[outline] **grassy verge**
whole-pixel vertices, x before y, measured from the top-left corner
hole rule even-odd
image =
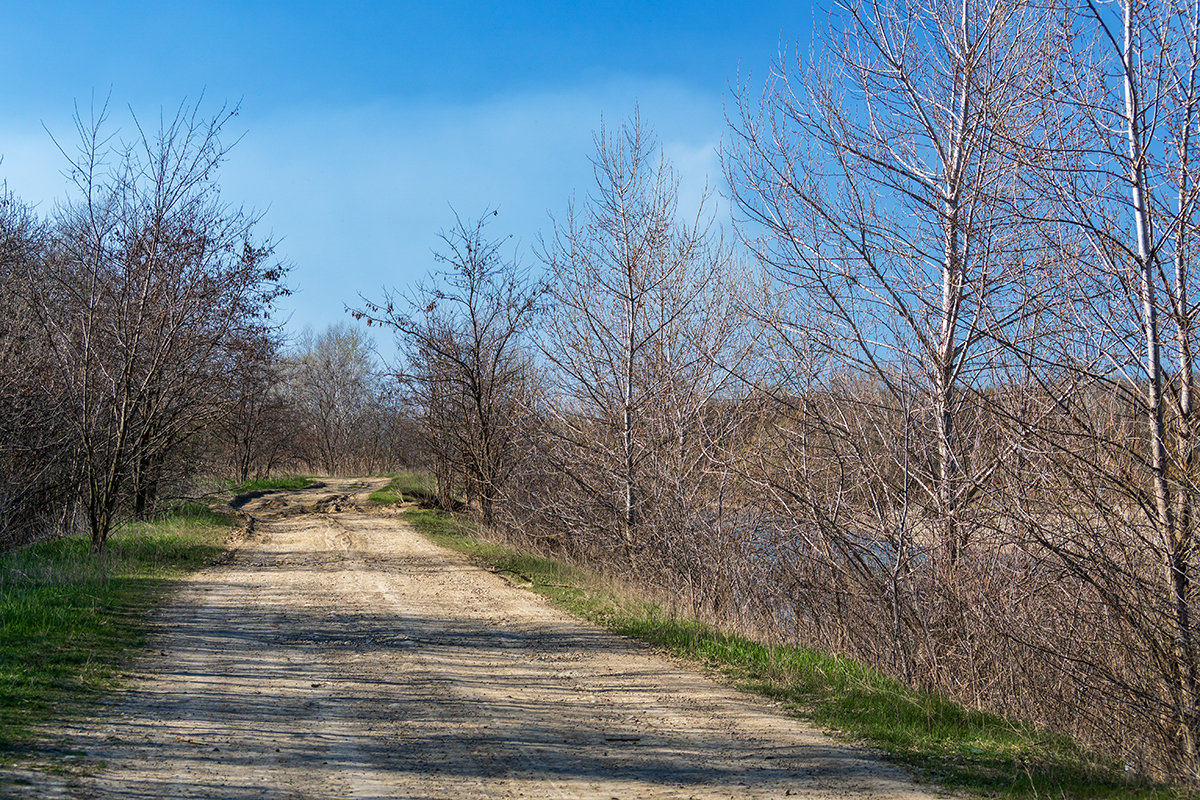
[[[227,486],[223,487],[224,491],[233,494],[279,490],[295,490],[303,488],[313,483],[313,478],[309,476],[288,474],[279,476],[271,476],[253,479],[240,483],[229,482]]]
[[[1129,781],[1119,766],[1088,753],[1070,740],[1020,722],[969,709],[935,694],[914,691],[870,668],[848,659],[795,646],[763,644],[667,613],[661,606],[624,592],[590,572],[557,561],[474,538],[470,525],[440,512],[410,508],[404,516],[432,540],[531,584],[529,588],[568,610],[615,631],[642,640],[721,673],[739,687],[781,701],[788,710],[853,740],[876,747],[923,779],[957,791],[981,796],[1025,798],[1181,798],[1184,793],[1169,787],[1145,785]]]
[[[79,536],[49,541],[0,555],[0,764],[11,763],[30,751],[37,726],[87,712],[104,692],[117,684],[123,664],[144,644],[146,614],[157,605],[170,581],[211,562],[221,552],[232,525],[228,517],[214,514],[201,506],[187,506],[156,522],[128,524],[112,533],[103,558],[92,557],[88,538]]]
[[[368,499],[371,503],[383,505],[393,505],[408,502],[414,502],[428,504],[434,501],[434,490],[432,477],[424,473],[404,472],[390,474],[391,481],[388,486],[370,494]]]

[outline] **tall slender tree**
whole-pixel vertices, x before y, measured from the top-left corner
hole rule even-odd
[[[938,560],[952,566],[971,545],[979,526],[971,518],[982,487],[999,462],[977,451],[971,399],[1001,380],[994,338],[1028,318],[1027,246],[1012,203],[1012,174],[1019,166],[1012,140],[1036,123],[1036,105],[1028,88],[1039,79],[1045,13],[1022,1],[941,0],[920,4],[850,0],[836,5],[828,44],[813,64],[779,65],[761,95],[743,90],[726,161],[747,239],[791,305],[773,304],[766,318],[783,348],[792,350],[804,376],[795,391],[821,384],[832,392],[846,376],[854,376],[843,404],[863,414],[915,415],[921,422],[896,460],[904,491],[920,512],[909,520],[936,521]],[[875,409],[855,398],[861,380],[880,386]],[[850,430],[834,419],[830,430]]]
[[[1168,764],[1167,773],[1200,775],[1200,651],[1195,570],[1197,501],[1194,384],[1197,322],[1195,253],[1198,210],[1196,136],[1200,110],[1200,8],[1194,3],[1085,0],[1062,10],[1057,34],[1066,45],[1056,52],[1050,92],[1043,93],[1047,121],[1027,147],[1040,203],[1036,210],[1046,239],[1059,257],[1049,262],[1046,285],[1053,287],[1056,336],[1044,338],[1025,356],[1052,380],[1067,380],[1074,393],[1037,427],[1044,454],[1026,485],[1044,475],[1072,514],[1051,516],[1032,506],[1024,518],[1028,531],[1087,588],[1095,616],[1109,619],[1111,647],[1087,649],[1075,663],[1107,676],[1102,685],[1109,707],[1135,711],[1146,745],[1139,757]],[[1139,656],[1132,659],[1114,654],[1113,647]]]
[[[682,454],[675,477],[694,471],[685,464],[707,405],[725,386],[729,373],[716,366],[719,352],[732,337],[729,316],[730,283],[734,275],[727,253],[711,235],[704,203],[686,218],[678,209],[678,181],[651,132],[636,115],[616,130],[600,127],[593,159],[594,191],[580,208],[573,208],[543,249],[550,274],[551,301],[543,341],[543,354],[552,367],[555,394],[547,409],[555,416],[550,426],[558,442],[551,455],[582,501],[574,526],[614,537],[630,570],[639,571],[639,556],[655,526],[647,523],[662,509],[652,502],[651,492],[673,481],[669,471],[655,472],[654,465],[666,466],[668,453]]]

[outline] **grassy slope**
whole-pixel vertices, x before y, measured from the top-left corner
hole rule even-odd
[[[251,479],[239,484],[229,482],[221,487],[224,493],[240,494],[278,490],[296,490],[311,485],[314,481],[313,477],[302,475],[284,475]]]
[[[0,555],[0,763],[12,762],[33,743],[33,727],[86,711],[106,690],[116,684],[122,666],[143,643],[145,614],[158,604],[169,582],[210,562],[223,551],[231,526],[229,518],[193,506],[160,521],[127,525],[112,533],[103,559],[92,558],[87,537],[72,537],[50,541]]]
[[[407,502],[428,502],[433,500],[434,492],[432,479],[427,475],[420,473],[405,472],[387,475],[392,479],[388,486],[370,494],[368,500],[373,503],[385,505],[400,504]]]
[[[655,603],[639,599],[584,569],[475,538],[470,526],[438,511],[409,509],[404,517],[437,543],[468,554],[488,566],[531,584],[530,588],[580,616],[720,672],[739,687],[777,699],[790,711],[849,738],[878,748],[923,779],[957,791],[980,796],[1100,798],[1132,797],[1161,798],[1183,796],[1181,790],[1130,783],[1119,767],[1083,751],[1071,741],[1017,721],[966,708],[937,695],[913,691],[870,668],[851,660],[794,646],[767,645],[718,631],[698,622],[669,615]]]

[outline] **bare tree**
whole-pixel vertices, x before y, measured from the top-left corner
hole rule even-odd
[[[344,322],[332,324],[319,334],[306,331],[296,352],[284,365],[288,397],[296,406],[312,437],[313,462],[331,475],[362,468],[363,442],[361,427],[382,392],[381,377],[370,341],[362,330]]]
[[[1061,396],[1056,414],[1035,427],[1043,452],[1027,482],[1047,481],[1066,513],[1050,515],[1041,504],[1025,503],[1023,523],[1035,540],[1079,582],[1091,618],[1104,625],[1114,647],[1082,648],[1073,662],[1081,682],[1102,674],[1102,714],[1119,713],[1136,736],[1115,736],[1117,746],[1165,775],[1200,777],[1200,685],[1195,575],[1197,485],[1195,477],[1194,340],[1197,323],[1194,259],[1198,199],[1194,142],[1200,110],[1200,8],[1195,3],[1081,2],[1064,10],[1057,34],[1072,45],[1058,51],[1046,104],[1048,121],[1029,144],[1027,160],[1042,167],[1032,175],[1041,204],[1034,210],[1058,258],[1048,264],[1046,285],[1054,287],[1054,333],[1022,353],[1045,377],[1047,393]]]
[[[210,382],[228,362],[228,354],[244,338],[268,326],[267,312],[282,289],[283,268],[271,260],[271,246],[256,243],[252,236],[253,218],[221,201],[214,174],[228,150],[220,135],[234,112],[224,108],[212,117],[203,116],[198,105],[182,106],[172,119],[163,119],[156,131],[144,129],[134,120],[138,132],[130,143],[118,145],[107,133],[105,110],[87,120],[77,116],[80,148],[69,164],[78,195],[59,211],[53,267],[38,290],[37,315],[69,396],[70,418],[80,446],[86,511],[94,552],[102,552],[130,480],[140,474],[143,488],[156,459],[196,431],[210,408]]]
[[[742,90],[726,163],[744,238],[765,269],[753,315],[765,328],[756,384],[775,404],[760,415],[762,430],[741,453],[740,465],[761,508],[758,526],[746,534],[767,557],[750,564],[759,581],[752,595],[765,613],[805,641],[852,654],[909,681],[982,705],[1045,719],[1045,683],[1023,685],[1029,642],[999,635],[1011,624],[996,596],[1026,583],[1032,568],[1012,558],[1014,526],[1000,488],[1023,464],[1029,425],[1053,413],[1054,397],[1039,390],[1029,363],[1009,352],[1008,341],[1029,342],[1044,323],[1039,265],[1047,256],[1029,219],[1020,173],[1030,170],[1022,141],[1044,125],[1040,98],[1049,62],[1048,10],[1025,2],[946,0],[923,4],[848,0],[837,5],[820,57],[812,63],[779,64],[761,93]]]
[[[270,473],[296,454],[295,432],[299,414],[285,391],[281,345],[274,337],[264,337],[258,340],[246,342],[236,363],[232,366],[225,411],[217,421],[210,446],[219,467],[230,471],[234,479],[241,483]]]
[[[456,477],[477,507],[485,526],[494,524],[496,502],[508,478],[518,402],[528,370],[525,339],[536,308],[541,288],[528,282],[527,271],[501,253],[506,240],[488,238],[486,227],[494,211],[468,223],[456,215],[456,225],[441,236],[445,248],[434,257],[445,268],[433,275],[437,283],[420,285],[414,294],[397,297],[387,293],[382,304],[364,300],[364,309],[351,312],[372,324],[386,325],[395,331],[403,360],[398,376],[422,418],[442,504],[449,505]]]
[[[664,510],[664,498],[671,494],[670,487],[701,470],[699,430],[707,407],[725,388],[730,370],[718,368],[719,353],[734,335],[729,299],[735,271],[725,250],[711,237],[703,203],[689,223],[680,219],[677,206],[678,182],[652,135],[637,116],[612,133],[602,125],[595,138],[594,192],[580,209],[574,208],[542,249],[551,274],[551,298],[542,351],[552,368],[553,392],[546,406],[554,443],[546,454],[578,499],[569,510],[560,502],[558,513],[568,527],[621,547],[627,567],[637,573],[641,554],[663,527],[653,518]]]
[[[68,524],[75,507],[73,499],[77,479],[70,430],[66,422],[61,381],[34,325],[33,289],[44,277],[50,238],[47,226],[0,183],[0,548],[45,536]]]
[[[745,214],[747,239],[794,306],[776,306],[764,316],[809,375],[796,390],[824,382],[831,391],[844,374],[879,383],[885,416],[909,409],[927,426],[911,437],[900,471],[923,519],[936,520],[939,559],[951,566],[970,545],[978,527],[970,516],[996,460],[977,458],[974,432],[964,428],[971,396],[1004,379],[993,339],[1026,318],[1025,243],[1009,200],[1016,161],[1011,139],[1037,122],[1028,90],[1041,60],[1043,13],[1023,2],[976,3],[971,0],[943,0],[925,5],[851,0],[838,4],[828,45],[820,62],[791,69],[781,63],[760,97],[743,90],[727,162],[738,208]]]
[[[791,528],[772,551],[792,554],[794,590],[802,603],[831,605],[842,629],[809,633],[887,665],[876,610],[886,598],[896,672],[1001,707],[1024,695],[1023,713],[1070,727],[1154,775],[1196,778],[1198,728],[1193,383],[1195,176],[1196,79],[1200,60],[1200,11],[1192,4],[1085,1],[1052,9],[1021,3],[843,3],[825,60],[792,73],[782,68],[759,99],[744,93],[728,163],[745,229],[769,273],[761,309],[777,369],[763,379],[781,409],[766,421],[779,435],[746,468]],[[987,688],[996,672],[1009,675],[1007,691]],[[993,602],[1002,575],[1011,604]]]

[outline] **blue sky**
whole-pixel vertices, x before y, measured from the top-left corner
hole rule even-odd
[[[220,178],[227,199],[265,211],[261,229],[280,239],[279,253],[294,265],[291,282],[296,290],[283,309],[292,330],[344,320],[343,306],[387,287],[408,286],[430,270],[438,232],[452,223],[451,205],[467,218],[498,207],[491,233],[512,236],[525,263],[535,264],[532,245],[553,214],[561,215],[573,193],[581,199],[589,189],[592,134],[602,119],[615,124],[638,107],[681,174],[684,206],[698,197],[706,179],[720,191],[718,148],[725,126],[723,108],[740,73],[760,85],[781,44],[789,47],[813,31],[813,13],[806,2],[706,3],[227,2],[61,3],[12,3],[3,13],[7,44],[0,53],[0,176],[22,198],[48,213],[65,191],[61,158],[46,131],[70,143],[72,104],[111,94],[115,120],[127,126],[126,105],[145,117],[203,95],[212,111],[225,101],[242,103],[236,128],[246,136],[231,154]]]

